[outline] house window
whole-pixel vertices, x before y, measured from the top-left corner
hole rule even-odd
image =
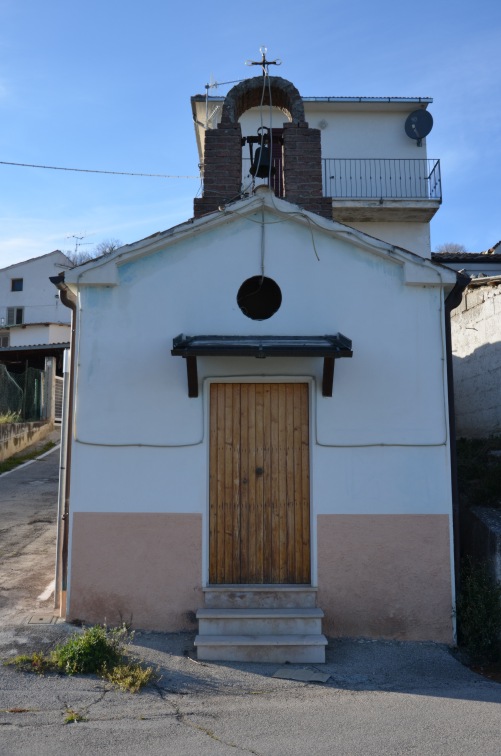
[[[0,332],[0,347],[8,347],[9,345],[9,336],[8,332]]]
[[[23,278],[13,278],[15,279],[11,279],[11,290],[12,292],[16,292],[23,291]]]
[[[8,307],[7,310],[7,325],[16,325],[23,324],[24,320],[24,308],[20,307]]]

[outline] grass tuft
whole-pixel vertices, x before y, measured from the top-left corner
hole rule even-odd
[[[109,670],[106,668],[102,670],[102,676],[116,687],[122,690],[136,693],[155,679],[155,673],[151,667],[145,667],[137,662],[125,662],[116,665]]]
[[[65,724],[69,724],[73,723],[84,722],[88,720],[85,717],[75,710],[69,707],[66,711]]]
[[[3,414],[0,414],[0,424],[16,423],[20,421],[20,413],[12,411],[13,412],[7,412]]]
[[[18,671],[31,672],[42,675],[48,672],[56,671],[53,662],[41,652],[35,652],[30,655],[19,655],[5,662],[5,665],[11,666],[15,666]]]

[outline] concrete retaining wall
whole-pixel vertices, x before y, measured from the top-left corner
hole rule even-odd
[[[22,451],[27,447],[36,442],[42,440],[53,430],[54,426],[52,422],[40,421],[34,422],[25,422],[0,424],[0,462]]]

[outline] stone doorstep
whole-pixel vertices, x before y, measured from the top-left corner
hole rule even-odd
[[[231,585],[210,586],[204,589],[205,607],[198,610],[199,632],[194,642],[199,660],[286,663],[296,663],[305,662],[324,663],[327,640],[321,633],[322,610],[316,607],[317,589],[307,585],[254,585],[237,584]]]
[[[223,608],[202,608],[197,611],[197,619],[232,619],[236,618],[243,619],[280,618],[323,618],[324,614],[321,609],[314,607],[288,607],[266,608],[255,607],[247,608]]]
[[[199,622],[199,633],[203,636],[219,636],[223,637],[242,634],[255,636],[306,635],[321,634],[322,610],[314,607],[284,608],[252,608],[219,608],[199,609],[196,616]]]
[[[194,642],[194,646],[207,645],[216,646],[231,645],[254,646],[294,646],[301,645],[326,646],[328,642],[325,635],[243,635],[211,636],[197,635]]]
[[[244,584],[238,583],[236,584],[220,584],[210,585],[202,588],[203,592],[219,592],[224,593],[230,591],[252,592],[256,593],[273,591],[280,592],[318,592],[317,588],[309,585],[297,584]]]
[[[325,663],[325,648],[328,640],[322,635],[265,635],[251,636],[247,635],[223,636],[206,636],[198,635],[195,639],[195,647],[197,647],[197,656],[198,660],[215,661],[228,661],[278,663]]]
[[[210,586],[203,588],[205,602],[205,606],[209,608],[288,608],[308,607],[312,608],[316,606],[317,589],[306,585],[285,585],[265,584],[261,585],[233,584]]]

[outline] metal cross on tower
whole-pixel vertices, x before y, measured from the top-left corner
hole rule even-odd
[[[278,59],[272,61],[266,60],[267,47],[261,46],[259,50],[262,56],[261,61],[257,61],[247,60],[245,62],[246,65],[251,66],[258,65],[262,67],[263,76],[269,76],[268,65],[281,65],[282,61]]]

